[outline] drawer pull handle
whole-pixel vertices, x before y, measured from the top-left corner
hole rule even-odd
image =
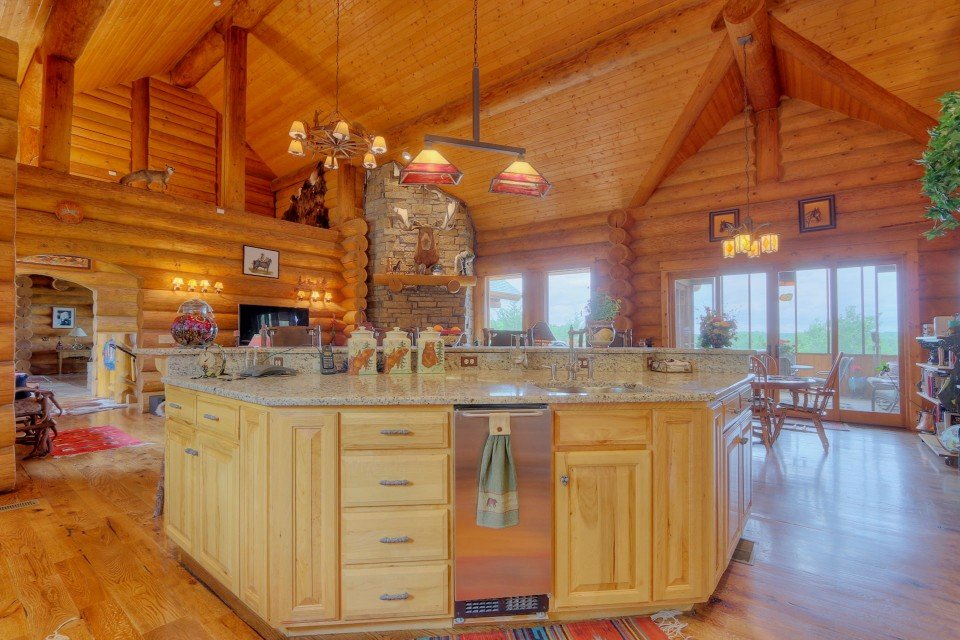
[[[406,486],[410,484],[410,481],[405,479],[398,480],[380,480],[379,483],[382,486]]]
[[[410,538],[407,536],[401,536],[397,537],[386,537],[380,538],[379,542],[383,544],[393,544],[406,543],[410,542]]]
[[[184,451],[187,455],[195,456],[199,456],[199,452],[195,449],[191,448],[185,448]]]
[[[413,432],[408,429],[384,429],[380,431],[380,435],[389,436],[402,436],[409,435]]]
[[[168,402],[167,404],[172,408],[178,410],[182,409],[182,405],[172,402]]]
[[[410,594],[406,592],[396,594],[390,594],[384,593],[378,598],[382,601],[391,601],[406,600],[410,598]]]
[[[202,416],[206,419],[212,421],[217,422],[221,419],[219,417],[213,414],[206,413]]]

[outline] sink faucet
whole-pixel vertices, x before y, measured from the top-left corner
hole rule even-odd
[[[569,348],[568,355],[568,362],[566,366],[568,374],[568,381],[572,382],[576,381],[577,370],[578,368],[577,353],[574,341],[574,336],[585,336],[587,332],[586,329],[579,330],[575,330],[571,328],[568,332],[568,344]]]

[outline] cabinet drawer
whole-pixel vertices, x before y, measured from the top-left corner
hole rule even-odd
[[[341,414],[341,441],[344,449],[391,449],[414,448],[446,448],[449,442],[448,413],[444,411],[421,411],[414,410],[401,412],[393,411],[371,412],[345,412]]]
[[[239,438],[239,416],[238,405],[229,401],[222,401],[203,398],[198,398],[196,404],[196,423],[199,430],[235,440]]]
[[[446,560],[449,555],[449,517],[447,509],[406,509],[391,511],[363,512],[345,512],[341,519],[342,543],[342,563],[349,564],[383,563],[405,561]]]
[[[586,446],[591,445],[643,445],[649,443],[652,418],[650,410],[607,410],[591,411],[555,410],[555,438],[558,445]]]
[[[344,454],[342,462],[342,506],[373,506],[419,504],[446,504],[448,500],[449,463],[447,453],[425,454],[404,453],[389,455]]]
[[[195,412],[196,394],[192,392],[178,388],[168,386],[165,390],[165,412],[167,417],[175,419],[188,424],[193,424],[195,420]]]
[[[342,571],[342,615],[345,620],[377,618],[421,617],[449,615],[449,567],[445,564],[411,567],[348,567]]]

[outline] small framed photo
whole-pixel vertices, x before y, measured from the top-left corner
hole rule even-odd
[[[52,327],[56,329],[71,329],[75,328],[76,313],[76,309],[72,307],[60,307],[54,306],[52,309]]]
[[[255,247],[245,245],[243,248],[243,274],[262,277],[275,278],[279,278],[279,251]]]
[[[799,229],[800,233],[836,228],[835,199],[833,195],[798,200],[799,214]]]
[[[711,242],[720,241],[725,239],[734,237],[736,228],[740,225],[739,216],[739,209],[731,209],[709,213],[709,239]]]

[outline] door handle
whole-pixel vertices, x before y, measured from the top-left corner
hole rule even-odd
[[[407,600],[411,596],[406,592],[396,594],[389,594],[385,593],[379,596],[380,601],[388,601]]]
[[[206,413],[202,416],[206,419],[216,422],[217,422],[221,419],[219,417],[213,414]]]
[[[393,544],[408,543],[411,539],[407,536],[400,536],[398,537],[386,537],[380,538],[379,542],[383,544]]]
[[[384,429],[380,431],[380,435],[391,436],[401,436],[410,435],[412,432],[408,429]]]
[[[187,455],[195,456],[199,456],[199,452],[195,449],[191,448],[185,448],[184,451]]]
[[[560,481],[563,486],[568,486],[569,482],[569,478],[568,475],[561,475],[560,477]]]
[[[380,480],[379,483],[382,486],[406,486],[410,484],[410,481],[405,479],[398,480]]]

